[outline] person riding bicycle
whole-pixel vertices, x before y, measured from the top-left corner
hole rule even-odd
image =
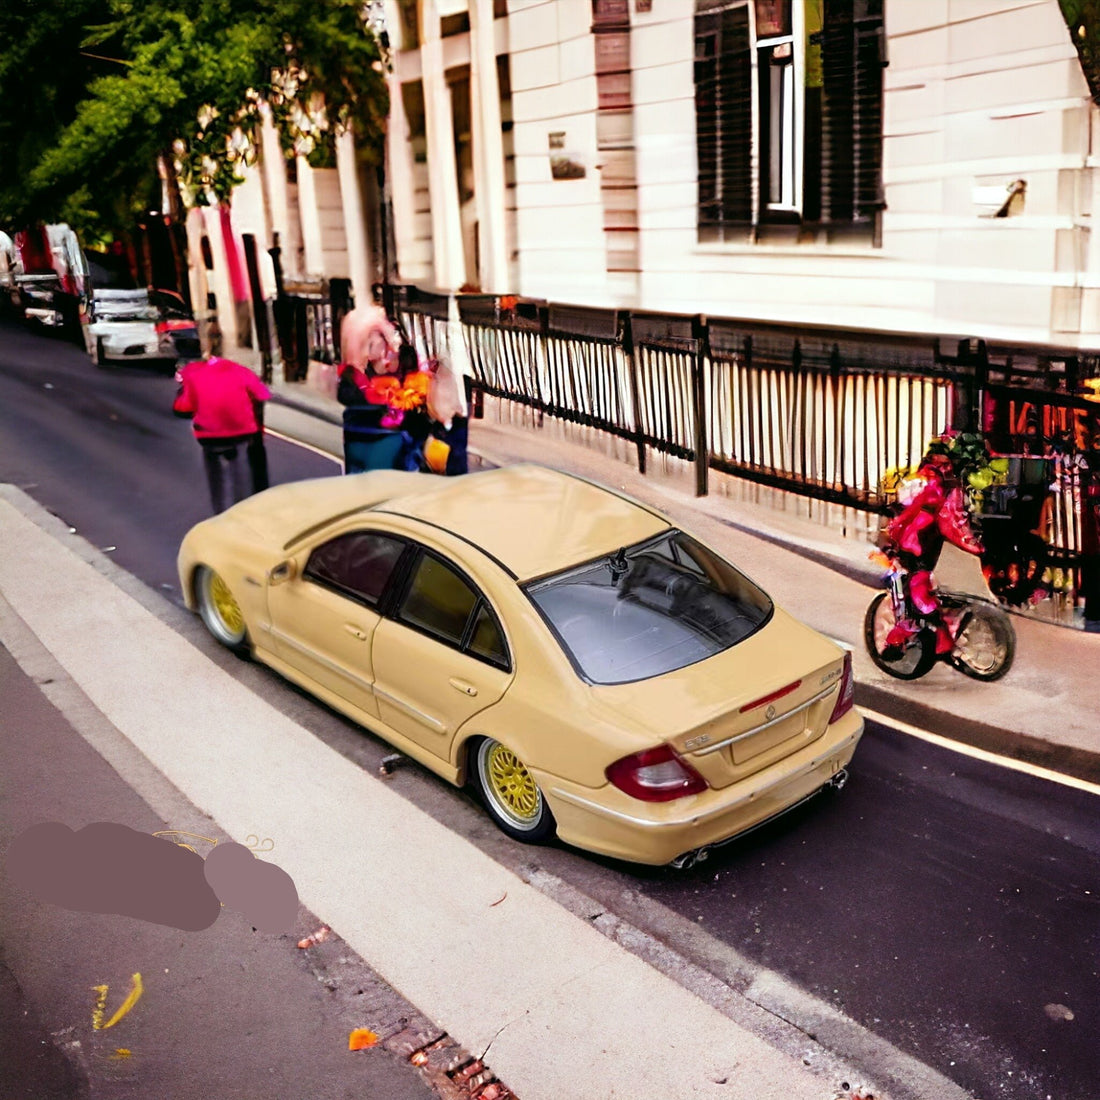
[[[899,656],[910,638],[930,623],[936,629],[936,654],[950,653],[956,640],[941,613],[932,574],[946,540],[970,554],[981,554],[983,547],[970,524],[970,509],[961,483],[970,462],[965,449],[945,440],[934,440],[922,460],[914,478],[903,482],[899,492],[900,512],[884,526],[880,549],[894,566],[908,573],[909,601],[925,622],[908,619],[897,622],[887,635],[885,657],[891,652]]]

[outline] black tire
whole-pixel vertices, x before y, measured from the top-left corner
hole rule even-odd
[[[109,369],[112,365],[111,361],[107,358],[105,351],[102,337],[96,337],[96,363],[100,368]]]
[[[520,758],[511,750],[494,739],[484,737],[470,747],[471,778],[494,823],[509,837],[525,843],[538,844],[551,839],[556,833],[556,823],[542,793]]]
[[[922,629],[910,639],[906,647],[896,659],[890,660],[883,656],[885,638],[895,622],[890,593],[882,592],[873,599],[866,612],[864,626],[864,641],[869,654],[876,667],[890,676],[903,680],[915,680],[925,675],[936,664],[935,637],[931,630]]]
[[[974,679],[984,682],[991,682],[1002,678],[1010,669],[1014,661],[1016,642],[1015,632],[1008,614],[1000,608],[983,600],[967,601],[968,606],[961,619],[955,647],[947,657],[947,661],[953,668]]]
[[[200,616],[207,629],[219,643],[238,654],[246,654],[250,649],[247,631],[239,605],[226,584],[214,570],[202,564],[196,570],[194,581],[194,590]]]

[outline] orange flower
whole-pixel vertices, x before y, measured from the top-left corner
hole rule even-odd
[[[368,377],[364,392],[368,402],[375,404],[390,405],[394,394],[400,390],[401,384],[397,378],[389,375]]]
[[[391,408],[407,411],[422,407],[426,402],[429,383],[429,377],[426,373],[416,372],[408,375],[401,386],[388,395],[387,402]]]
[[[418,371],[407,376],[404,383],[405,388],[426,396],[428,391],[430,379],[429,375],[425,372]]]

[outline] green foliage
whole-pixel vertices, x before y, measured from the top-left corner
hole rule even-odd
[[[12,111],[0,124],[0,148],[13,151],[0,170],[0,224],[17,225],[34,218],[66,219],[90,232],[127,227],[157,189],[158,159],[171,166],[190,202],[226,199],[241,178],[240,169],[254,157],[260,101],[267,101],[284,135],[284,148],[308,154],[314,162],[331,154],[334,131],[352,123],[365,158],[378,157],[389,103],[377,42],[362,20],[360,0],[4,0],[0,5],[0,40],[17,45],[0,56],[0,98],[5,104],[30,103],[29,115]]]
[[[1100,0],[1059,0],[1063,15],[1082,64],[1082,68],[1090,87],[1094,101],[1100,102]]]

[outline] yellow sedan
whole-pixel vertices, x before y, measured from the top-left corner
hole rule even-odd
[[[829,787],[841,787],[864,725],[853,703],[851,660],[838,646],[786,614],[756,584],[698,539],[639,502],[583,479],[525,464],[448,479],[390,470],[293,483],[267,490],[192,528],[182,543],[178,561],[182,592],[218,642],[249,653],[456,785],[474,784],[496,825],[515,839],[537,843],[553,836],[584,849],[643,864],[691,864],[719,845]]]

